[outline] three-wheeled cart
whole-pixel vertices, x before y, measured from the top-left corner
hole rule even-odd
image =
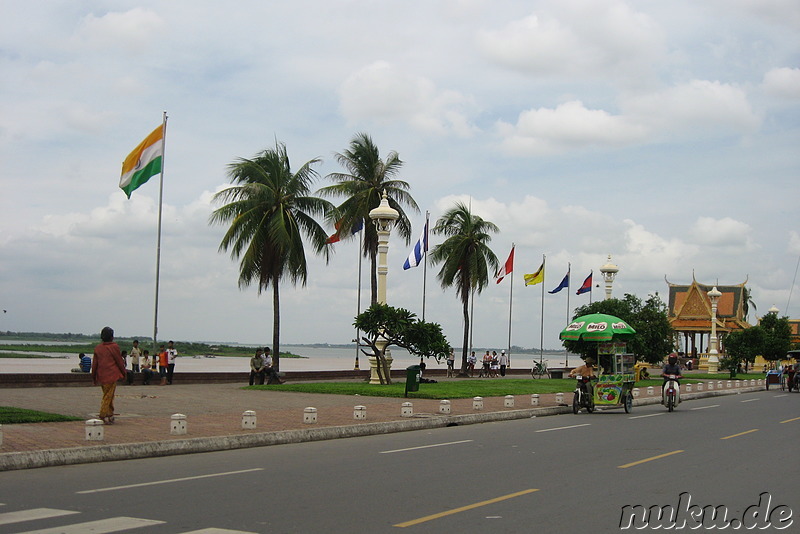
[[[624,352],[625,343],[600,343],[598,349],[598,380],[594,386],[594,403],[597,408],[616,408],[623,407],[626,413],[631,413],[633,401],[633,388],[635,381],[634,371],[635,355]]]

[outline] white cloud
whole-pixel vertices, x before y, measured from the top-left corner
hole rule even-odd
[[[475,105],[471,98],[451,90],[441,90],[429,79],[408,74],[386,61],[378,61],[364,67],[347,78],[340,88],[340,105],[342,113],[349,122],[372,122],[407,123],[413,128],[425,133],[440,135],[451,134],[463,137],[469,137],[478,131],[469,118],[474,112]]]
[[[541,108],[521,112],[515,125],[499,121],[496,126],[498,134],[503,138],[502,144],[508,152],[517,155],[547,154],[564,152],[571,149],[578,149],[590,147],[618,147],[641,140],[647,131],[642,127],[632,123],[624,117],[612,115],[606,111],[588,109],[579,101],[572,101],[560,105],[554,109]]]
[[[109,12],[101,16],[90,14],[86,15],[73,36],[73,41],[81,47],[95,51],[102,51],[108,49],[122,50],[139,55],[146,54],[159,48],[159,39],[166,29],[166,22],[153,10],[137,7],[125,12]]]
[[[800,99],[800,68],[790,68],[784,67],[770,70],[764,75],[763,86],[765,92],[770,95],[780,97],[792,99]]]
[[[700,80],[693,80],[687,83],[675,85],[661,91],[629,97],[622,102],[623,113],[636,123],[648,125],[652,132],[671,134],[688,132],[692,135],[723,131],[743,134],[755,131],[760,126],[760,119],[753,111],[748,101],[745,91],[735,86],[714,81]]]
[[[697,244],[708,247],[733,247],[744,253],[751,252],[756,248],[752,239],[752,230],[748,224],[726,217],[719,219],[704,216],[698,217],[689,234]]]
[[[647,14],[632,11],[629,6],[621,2],[592,3],[568,1],[537,6],[537,11],[526,17],[509,22],[505,27],[495,30],[481,30],[477,35],[478,48],[490,59],[500,64],[525,73],[548,76],[583,76],[614,79],[619,82],[638,84],[652,64],[663,53],[662,31]]]

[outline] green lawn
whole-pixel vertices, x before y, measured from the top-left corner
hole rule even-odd
[[[0,424],[13,424],[28,423],[51,422],[80,421],[81,418],[43,412],[32,410],[17,408],[0,406]]]
[[[523,395],[565,392],[572,392],[575,387],[575,379],[505,379],[501,380],[483,379],[463,379],[465,380],[443,381],[433,384],[420,383],[418,392],[409,392],[408,398],[445,399],[470,398],[477,396],[486,397],[495,397],[509,395]],[[247,386],[244,389],[259,390],[263,389],[293,392],[383,397],[404,397],[405,382],[401,379],[389,385],[371,385],[365,382],[324,382],[290,383],[279,385]],[[713,380],[729,380],[729,373],[709,375],[705,374],[693,374],[682,380],[686,382]],[[645,388],[649,386],[662,387],[662,378],[652,378],[637,382],[634,387]],[[741,374],[737,378],[741,379],[760,378],[754,374],[747,375]]]

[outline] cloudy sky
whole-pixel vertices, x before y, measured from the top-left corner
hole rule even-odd
[[[428,209],[434,221],[457,201],[470,202],[474,211],[500,228],[490,245],[502,263],[515,243],[512,344],[539,348],[542,286],[524,287],[522,274],[535,271],[547,256],[545,290],[555,288],[572,263],[571,307],[589,302],[589,295],[575,296],[576,286],[611,255],[619,270],[614,295],[668,293],[665,277],[674,283],[738,284],[747,280],[760,314],[774,305],[793,318],[800,318],[800,285],[794,280],[800,252],[800,4],[795,0],[552,1],[460,0],[238,2],[182,1],[0,1],[0,309],[0,330],[94,333],[108,323],[122,336],[153,334],[158,180],[154,178],[128,198],[117,188],[122,159],[168,114],[159,322],[159,339],[270,342],[272,318],[271,295],[237,288],[238,263],[217,249],[225,228],[208,224],[212,194],[227,186],[226,165],[283,141],[295,167],[320,156],[318,188],[331,184],[324,176],[341,170],[333,159],[358,131],[370,133],[384,156],[394,149],[405,163],[402,173],[423,213],[410,213],[416,237]],[[282,342],[350,342],[357,305],[357,244],[351,241],[338,244],[330,264],[311,257],[307,287],[282,286]],[[508,336],[510,278],[489,287],[475,300],[475,346],[504,347]],[[390,243],[389,303],[422,313],[423,269],[401,270],[410,247],[394,235]],[[443,291],[428,268],[426,319],[441,323],[451,341],[461,344],[461,307],[454,290]],[[559,347],[558,332],[566,324],[567,299],[565,291],[545,297],[544,347]]]

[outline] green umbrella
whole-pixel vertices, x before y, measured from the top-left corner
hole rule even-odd
[[[565,340],[603,341],[620,340],[624,340],[637,333],[628,323],[617,317],[604,314],[589,314],[575,319],[561,332],[559,338]]]

